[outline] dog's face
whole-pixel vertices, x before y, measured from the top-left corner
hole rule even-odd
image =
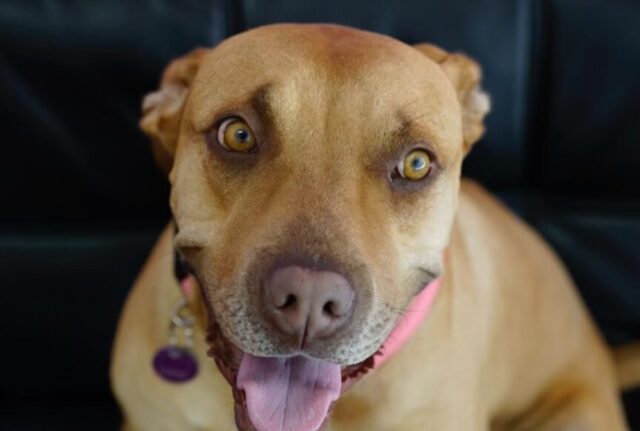
[[[229,39],[213,49],[197,51],[171,64],[166,73],[160,91],[147,97],[142,127],[153,138],[158,159],[170,170],[171,204],[178,231],[174,242],[200,283],[207,308],[228,341],[244,352],[259,356],[288,356],[301,354],[343,365],[359,363],[377,351],[414,295],[442,272],[442,258],[454,217],[462,158],[483,131],[482,120],[488,109],[488,99],[478,90],[479,70],[475,63],[462,55],[452,55],[428,45],[412,47],[386,37],[336,26],[279,25],[260,28]],[[341,296],[349,307],[344,319],[306,344],[280,328],[266,309],[265,287],[283,267],[324,273],[323,280],[336,276],[352,292]]]

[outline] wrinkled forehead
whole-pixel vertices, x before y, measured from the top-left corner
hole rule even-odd
[[[276,30],[265,28],[242,34],[224,42],[213,50],[203,61],[192,89],[189,102],[189,116],[196,130],[204,130],[212,125],[219,116],[237,110],[245,105],[268,105],[275,116],[281,119],[291,119],[303,116],[307,119],[334,113],[336,117],[351,121],[364,121],[391,128],[396,127],[406,121],[412,121],[433,137],[434,141],[457,140],[460,128],[460,114],[455,92],[438,65],[410,46],[384,36],[332,26],[311,28],[290,27],[284,26]]]

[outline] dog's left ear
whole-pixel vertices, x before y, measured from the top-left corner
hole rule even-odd
[[[190,85],[196,75],[203,57],[209,50],[204,48],[199,48],[171,62],[164,71],[159,89],[145,96],[142,106],[143,116],[139,123],[140,127],[150,138],[152,142],[152,151],[161,170],[168,173],[172,167],[183,111]]]
[[[482,91],[480,85],[482,74],[481,69],[477,62],[462,53],[450,53],[436,46],[424,43],[413,46],[418,50],[434,61],[439,64],[453,85],[462,109],[463,137],[463,142],[465,154],[469,151],[474,143],[481,138],[485,131],[484,118],[490,109],[490,100],[488,95]]]

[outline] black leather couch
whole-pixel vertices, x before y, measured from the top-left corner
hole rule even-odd
[[[243,29],[278,21],[339,22],[392,35],[408,42],[432,41],[450,50],[464,50],[484,65],[485,85],[494,100],[486,137],[475,147],[464,168],[467,175],[478,178],[532,224],[551,242],[565,261],[607,339],[613,344],[640,337],[640,30],[640,2],[633,0],[377,0],[269,1],[247,0],[237,3],[222,0],[54,1],[3,0],[0,4],[0,138],[2,142],[0,194],[0,337],[0,430],[114,430],[120,418],[107,386],[110,345],[120,306],[159,229],[168,219],[166,180],[155,169],[147,142],[137,128],[141,96],[154,88],[166,62],[198,45],[210,46]],[[634,429],[640,430],[640,390],[625,395],[627,410]]]

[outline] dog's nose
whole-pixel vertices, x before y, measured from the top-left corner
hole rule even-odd
[[[302,347],[314,339],[330,336],[345,324],[352,312],[355,292],[350,283],[340,274],[329,271],[322,271],[296,266],[287,266],[274,271],[264,285],[265,291],[265,305],[267,313],[280,331],[289,336],[293,336]]]

